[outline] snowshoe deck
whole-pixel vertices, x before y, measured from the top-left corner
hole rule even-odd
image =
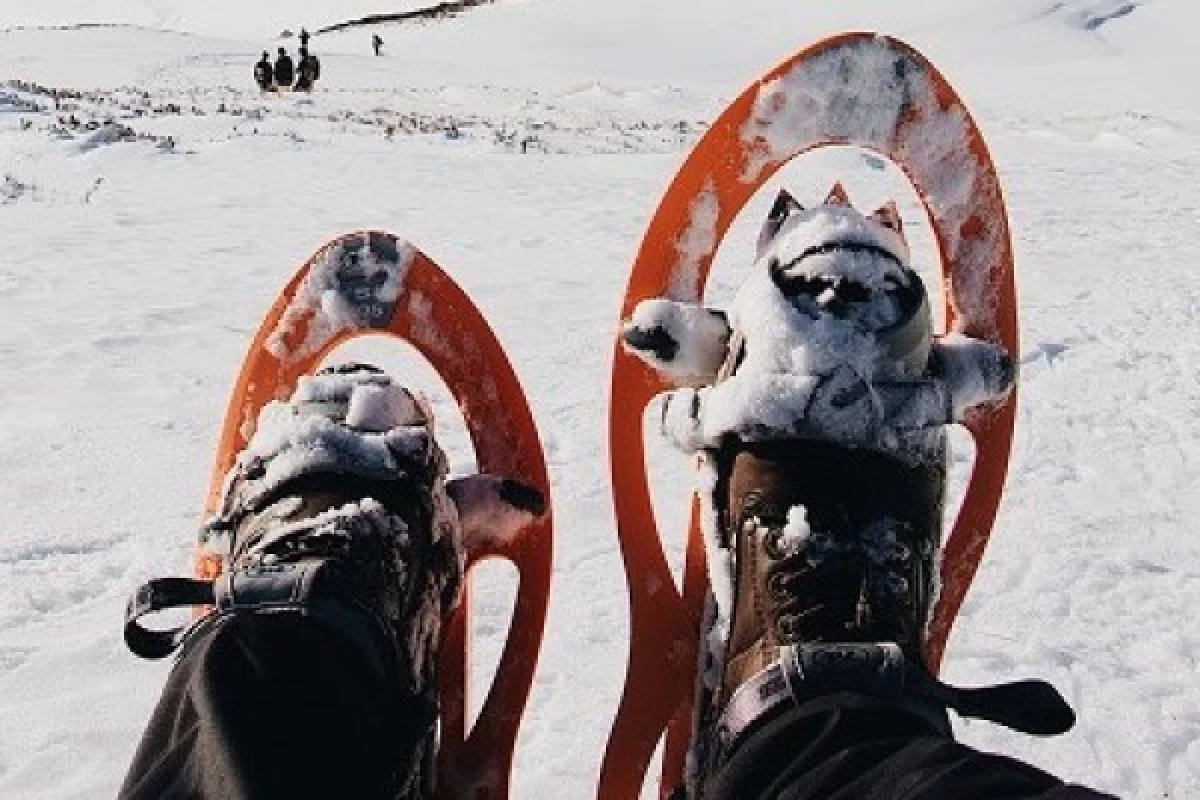
[[[939,249],[946,329],[1001,343],[1012,355],[1018,352],[1013,258],[1006,212],[994,167],[981,134],[952,87],[924,57],[900,41],[869,33],[847,33],[823,40],[789,58],[746,89],[714,123],[677,172],[646,231],[627,285],[620,319],[627,319],[639,301],[653,297],[700,302],[713,258],[726,231],[750,198],[779,168],[798,155],[827,145],[855,145],[889,158],[905,172],[925,206]],[[666,731],[660,794],[664,796],[681,780],[691,726],[698,629],[707,591],[703,544],[694,503],[683,586],[678,589],[667,564],[651,506],[643,449],[643,417],[648,402],[672,385],[622,347],[618,338],[614,354],[609,417],[611,469],[619,542],[626,569],[631,608],[631,645],[625,686],[601,770],[598,796],[603,800],[628,800],[639,796],[655,748]],[[924,645],[927,664],[936,672],[950,628],[986,546],[1002,492],[1015,419],[1015,392],[1002,407],[981,411],[967,421],[978,453],[962,507],[942,550],[941,590]]]
[[[314,372],[328,353],[344,341],[364,335],[392,335],[413,345],[441,376],[463,412],[480,470],[528,482],[550,497],[543,451],[525,396],[504,351],[477,308],[459,286],[422,252],[399,238],[379,231],[343,235],[322,246],[291,278],[263,320],[251,344],[234,387],[221,432],[205,512],[213,513],[220,495],[223,477],[251,436],[260,409],[271,400],[289,395],[300,377]],[[512,561],[520,575],[510,632],[494,680],[472,729],[466,730],[469,597],[465,597],[445,630],[441,670],[442,716],[439,755],[439,797],[508,798],[513,749],[540,650],[551,575],[552,519],[548,513],[514,541],[487,543],[487,550],[468,553],[468,568],[490,557]],[[212,577],[223,569],[222,553],[209,551],[201,541],[196,564],[199,577]]]

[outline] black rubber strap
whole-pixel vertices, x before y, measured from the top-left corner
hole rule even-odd
[[[921,670],[915,681],[917,692],[956,711],[963,716],[984,719],[1024,733],[1047,736],[1065,733],[1075,725],[1075,714],[1061,694],[1049,683],[1039,680],[1026,680],[975,688],[952,687],[939,681]]]
[[[138,656],[149,659],[160,659],[172,653],[184,639],[189,625],[163,630],[155,630],[144,627],[140,621],[146,615],[167,609],[199,605],[212,605],[215,601],[212,582],[186,578],[163,578],[149,581],[140,587],[129,600],[125,616],[124,639],[130,650]]]

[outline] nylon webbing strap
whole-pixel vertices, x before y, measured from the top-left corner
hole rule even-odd
[[[146,615],[167,609],[198,605],[212,605],[215,600],[212,582],[186,578],[163,578],[149,581],[138,589],[130,599],[126,612],[124,631],[124,639],[130,650],[138,656],[149,659],[161,659],[175,650],[184,639],[188,625],[162,630],[155,630],[144,627],[140,621]]]
[[[237,610],[268,611],[291,609],[299,610],[311,594],[313,585],[324,562],[302,562],[242,571],[238,570],[223,573],[213,582],[187,578],[167,578],[152,580],[140,587],[131,598],[127,607],[124,634],[127,647],[138,656],[149,659],[161,659],[175,651],[186,638],[190,625],[158,630],[145,627],[141,620],[148,615],[170,609],[191,606],[215,606],[220,614]]]
[[[136,655],[149,659],[161,659],[178,649],[192,632],[201,629],[212,630],[219,621],[239,613],[265,614],[288,613],[301,615],[332,629],[349,638],[363,654],[372,670],[381,676],[391,674],[398,656],[386,625],[372,611],[353,601],[339,601],[316,589],[329,564],[326,560],[315,560],[255,567],[223,573],[213,582],[184,578],[168,578],[149,581],[136,591],[127,608],[124,635],[127,645]],[[161,630],[148,629],[141,624],[142,617],[159,611],[193,605],[215,606],[216,610],[193,625]]]
[[[941,682],[906,657],[895,643],[847,644],[797,644],[780,648],[780,658],[739,687],[730,698],[718,720],[714,752],[708,774],[725,761],[758,722],[817,697],[837,692],[851,692],[875,697],[948,730],[944,710],[949,707],[964,716],[985,719],[1025,733],[1048,736],[1065,732],[1074,725],[1074,713],[1059,692],[1045,681],[1028,680],[977,688],[957,688]]]
[[[732,694],[718,721],[713,767],[718,766],[736,747],[752,725],[787,707],[796,707],[808,699],[838,691],[853,691],[899,701],[904,684],[904,656],[896,644],[887,643],[863,645],[853,644],[786,646],[781,648],[779,659],[743,684]]]

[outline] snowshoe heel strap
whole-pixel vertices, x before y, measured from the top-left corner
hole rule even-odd
[[[984,687],[970,688],[953,687],[939,681],[922,670],[918,674],[918,692],[954,710],[963,716],[987,720],[1024,733],[1047,736],[1065,733],[1075,725],[1075,714],[1061,694],[1049,683],[1039,680],[1025,680]]]
[[[212,582],[187,578],[162,578],[149,581],[137,589],[128,602],[125,616],[124,639],[129,649],[140,657],[153,660],[162,659],[176,650],[185,637],[189,626],[183,626],[162,630],[146,628],[141,623],[142,618],[149,614],[168,609],[189,606],[213,605],[215,600]]]
[[[338,588],[339,580],[331,561],[322,559],[260,566],[222,573],[214,582],[184,578],[168,578],[149,581],[134,593],[127,607],[124,634],[126,644],[133,653],[147,659],[161,659],[174,652],[200,631],[211,630],[222,620],[236,613],[293,613],[305,616],[348,637],[364,655],[373,671],[386,676],[396,655],[392,638],[380,618],[359,604],[343,598]],[[141,622],[145,616],[163,610],[196,605],[215,606],[215,610],[191,625],[161,630],[148,629]]]
[[[978,688],[959,688],[946,685],[928,673],[923,666],[906,658],[899,646],[893,643],[817,643],[781,647],[779,659],[740,686],[729,699],[719,718],[709,771],[723,763],[757,723],[811,699],[836,692],[852,692],[882,699],[929,721],[937,731],[951,732],[945,711],[948,707],[965,716],[988,720],[1027,734],[1050,735],[1064,733],[1074,725],[1075,714],[1060,693],[1046,681],[1028,680]]]

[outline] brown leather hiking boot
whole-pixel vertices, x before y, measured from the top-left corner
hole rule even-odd
[[[725,531],[735,556],[734,600],[720,692],[726,700],[741,684],[778,659],[782,646],[806,643],[896,642],[908,657],[919,660],[924,628],[934,594],[935,554],[939,545],[945,475],[944,460],[912,466],[881,454],[822,441],[792,440],[737,445],[729,458]]]
[[[660,430],[683,453],[700,454],[708,470],[700,488],[711,595],[702,624],[697,705],[687,778],[688,797],[702,797],[704,781],[761,721],[820,697],[843,692],[871,697],[925,719],[933,730],[949,734],[947,707],[1029,732],[1052,733],[1069,728],[1073,717],[1060,696],[1045,683],[1027,682],[976,689],[955,689],[927,673],[921,654],[926,623],[934,600],[946,470],[946,425],[964,420],[973,407],[1004,400],[1016,374],[1010,355],[993,343],[954,333],[934,340],[928,295],[914,270],[894,203],[865,216],[852,208],[844,188],[836,184],[823,204],[809,210],[781,191],[760,234],[753,268],[726,311],[660,297],[642,300],[621,332],[626,347],[677,385],[662,400]]]
[[[942,683],[925,669],[922,656],[924,630],[936,593],[936,569],[945,479],[945,456],[909,464],[880,453],[816,439],[730,444],[721,455],[722,532],[734,557],[733,598],[720,680],[701,719],[703,732],[692,748],[700,771],[689,796],[703,797],[702,783],[760,723],[808,701],[839,692],[871,697],[926,721],[930,731],[951,736],[947,708],[1033,734],[1058,734],[1072,727],[1075,715],[1055,689],[1043,681],[1024,681],[979,688],[957,688]]]

